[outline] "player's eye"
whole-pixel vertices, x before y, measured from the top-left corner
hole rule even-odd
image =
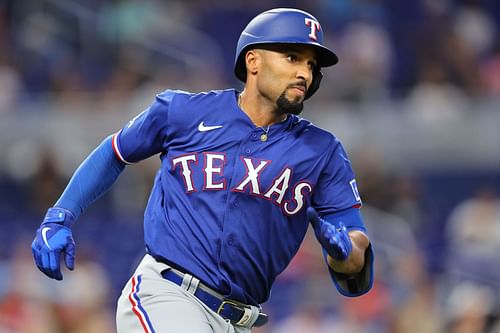
[[[296,55],[292,54],[288,54],[287,57],[288,61],[292,62],[296,62],[298,59],[298,57]]]
[[[313,71],[315,71],[317,67],[317,63],[313,61],[309,61],[308,64],[309,68]]]

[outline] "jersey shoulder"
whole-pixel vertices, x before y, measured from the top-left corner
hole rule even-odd
[[[314,124],[310,121],[306,119],[294,115],[293,124],[294,130],[303,137],[305,141],[313,144],[324,151],[333,150],[341,144],[340,140],[331,132],[318,126]]]
[[[215,101],[220,102],[221,100],[228,99],[232,97],[235,98],[235,89],[213,90],[201,92],[190,92],[182,90],[174,90],[168,89],[158,95],[161,98],[167,98],[175,104],[180,104],[184,105],[187,104],[194,105],[212,103]]]

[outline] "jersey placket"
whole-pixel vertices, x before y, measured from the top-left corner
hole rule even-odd
[[[219,268],[222,262],[227,261],[226,251],[234,251],[234,248],[239,242],[237,221],[241,220],[242,209],[245,209],[240,202],[246,196],[251,195],[250,191],[254,191],[251,182],[241,190],[236,189],[245,177],[244,175],[248,176],[248,170],[242,173],[241,171],[245,169],[245,158],[251,158],[256,150],[260,146],[267,143],[260,140],[260,135],[265,132],[259,127],[255,128],[241,140],[239,145],[236,149],[232,163],[232,173],[230,178],[228,178],[228,191],[225,211],[221,228],[222,228],[221,244],[219,248],[218,261]]]

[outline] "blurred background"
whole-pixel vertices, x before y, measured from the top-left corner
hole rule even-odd
[[[77,247],[76,271],[66,274],[63,282],[50,281],[33,266],[29,244],[47,208],[54,204],[74,170],[94,147],[154,101],[155,94],[169,88],[199,91],[243,86],[232,76],[236,41],[247,22],[259,12],[276,7],[296,7],[309,11],[320,20],[328,45],[339,55],[340,64],[324,70],[325,77],[319,91],[307,103],[303,116],[336,134],[343,142],[354,165],[364,205],[362,210],[376,254],[375,284],[370,294],[354,299],[339,296],[330,281],[318,245],[309,233],[297,257],[275,283],[270,300],[263,307],[271,316],[269,324],[255,332],[278,333],[289,332],[500,333],[500,2],[496,0],[304,0],[300,1],[256,0],[251,1],[197,0],[130,1],[0,0],[0,333],[49,333],[114,332],[115,301],[143,253],[142,214],[159,161],[156,157],[128,168],[112,189],[82,215],[74,230]]]

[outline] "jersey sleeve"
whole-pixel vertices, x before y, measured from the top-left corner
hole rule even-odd
[[[312,204],[318,212],[323,216],[334,213],[353,207],[361,207],[362,202],[358,191],[354,173],[351,164],[341,142],[334,138],[331,152],[327,158],[312,198]],[[350,225],[345,225],[349,229]]]
[[[337,227],[341,221],[349,231],[354,230],[358,230],[367,233],[360,210],[362,203],[360,195],[358,191],[354,173],[351,164],[341,142],[334,138],[333,145],[333,150],[327,159],[312,199],[312,204],[315,208],[326,221],[332,223]],[[373,287],[373,276],[374,254],[371,243],[365,253],[365,263],[363,268],[358,274],[347,275],[335,272],[328,264],[326,251],[323,248],[323,255],[333,282],[337,289],[342,295],[350,297],[356,297],[366,293]]]
[[[113,136],[113,149],[116,156],[123,162],[127,164],[135,163],[142,160],[159,153],[163,151],[167,136],[168,124],[168,113],[175,95],[173,91],[168,90],[157,95],[155,100],[149,107],[129,121],[120,131]]]

